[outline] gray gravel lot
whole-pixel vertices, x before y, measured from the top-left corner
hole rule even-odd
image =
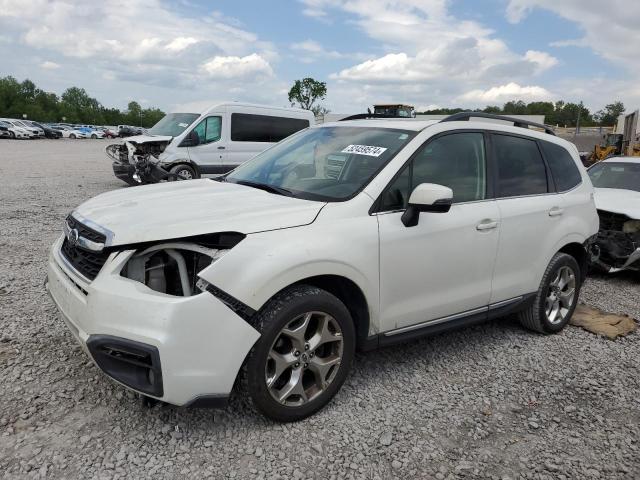
[[[137,397],[111,382],[86,357],[63,324],[42,286],[48,248],[60,233],[63,219],[74,206],[98,193],[125,186],[113,177],[102,149],[109,141],[94,140],[0,141],[0,408],[0,474],[8,478],[330,478],[549,478],[640,478],[640,395],[640,332],[613,343],[571,326],[555,337],[527,333],[510,318],[357,356],[353,372],[333,402],[316,416],[297,424],[277,425],[247,410],[237,399],[226,411],[189,410],[163,406],[144,409]],[[581,296],[588,304],[640,318],[640,276],[629,275],[589,278]]]

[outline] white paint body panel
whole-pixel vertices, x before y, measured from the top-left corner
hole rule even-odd
[[[626,215],[633,219],[640,219],[640,192],[624,189],[600,188],[595,188],[595,202],[597,209]]]
[[[366,120],[348,123],[353,125],[407,128],[419,132],[360,193],[347,201],[330,203],[300,200],[234,184],[200,180],[144,186],[101,194],[75,210],[82,220],[109,230],[112,234],[110,245],[125,248],[127,244],[187,237],[207,233],[237,231],[247,236],[217,261],[200,272],[198,276],[257,311],[278,292],[295,283],[318,275],[336,275],[352,281],[364,294],[370,315],[369,335],[373,335],[468,311],[536,291],[542,274],[552,256],[567,243],[583,243],[598,231],[592,184],[581,166],[583,184],[566,193],[454,204],[448,213],[421,213],[418,226],[407,228],[400,221],[401,212],[369,213],[372,206],[392,178],[422,144],[432,136],[449,130],[476,129],[522,134],[524,129],[481,122],[433,122]],[[119,271],[130,252],[114,253],[93,282],[85,284],[59,259],[60,240],[53,247],[49,263],[49,289],[82,344],[91,333],[121,336],[159,347],[167,395],[162,399],[180,405],[197,395],[229,393],[241,363],[259,334],[209,292],[190,297],[173,297],[154,292],[142,284],[119,276]],[[577,163],[577,153],[568,143],[540,132],[526,131],[526,135],[557,143],[569,149]],[[89,295],[80,294],[69,278],[82,285]],[[562,215],[549,217],[552,207],[563,209]],[[485,223],[496,224],[490,228],[476,228]]]

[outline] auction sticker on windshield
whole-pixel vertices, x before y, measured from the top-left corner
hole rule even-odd
[[[343,149],[340,153],[350,153],[369,156],[378,157],[388,149],[384,147],[361,145],[349,145]]]

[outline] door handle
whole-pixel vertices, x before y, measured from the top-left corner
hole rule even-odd
[[[476,226],[476,230],[480,231],[484,231],[493,229],[497,228],[498,224],[498,222],[493,220],[484,220]]]
[[[220,150],[223,150],[227,147],[221,146],[216,147]]]
[[[549,210],[548,215],[551,217],[558,216],[562,215],[564,210],[562,208],[555,206],[557,207],[553,207]]]

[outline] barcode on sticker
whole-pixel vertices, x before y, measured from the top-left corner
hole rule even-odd
[[[349,145],[343,149],[340,153],[350,153],[369,156],[378,157],[388,149],[384,147],[361,145]]]

